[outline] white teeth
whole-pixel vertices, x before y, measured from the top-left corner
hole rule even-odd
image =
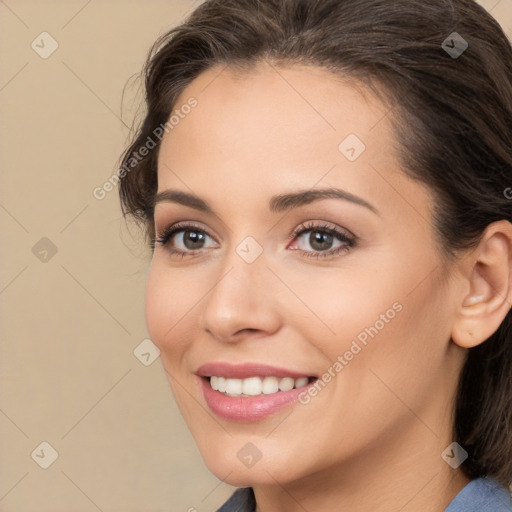
[[[283,378],[279,383],[279,387],[280,391],[288,391],[292,389],[293,389],[295,383],[294,379],[287,377],[288,378]]]
[[[309,381],[310,380],[306,377],[298,379],[295,380],[295,386],[296,388],[306,386]]]
[[[266,377],[263,379],[262,386],[262,390],[263,394],[270,394],[275,393],[279,391],[279,379],[275,377]]]
[[[261,394],[262,390],[262,383],[260,377],[253,377],[251,378],[247,378],[242,381],[242,390],[243,394],[251,396],[255,396]]]
[[[238,379],[227,378],[226,381],[226,393],[230,395],[240,395],[242,392],[242,380]]]
[[[295,379],[288,377],[280,378],[271,376],[263,377],[253,377],[242,379],[227,378],[216,376],[211,376],[209,380],[212,389],[228,394],[230,396],[256,396],[262,394],[272,394],[281,391],[288,391],[294,388],[304,387],[310,380],[306,377]]]
[[[222,392],[226,392],[226,379],[222,377],[217,377],[217,381],[218,391]]]

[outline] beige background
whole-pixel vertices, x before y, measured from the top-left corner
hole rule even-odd
[[[133,227],[128,229],[120,217],[117,189],[100,201],[92,195],[117,169],[117,160],[128,139],[138,89],[131,78],[140,69],[150,45],[161,34],[176,24],[199,3],[188,0],[82,0],[72,1],[0,0],[0,169],[0,225],[2,232],[0,276],[0,379],[0,512],[108,512],[213,511],[233,492],[207,471],[179,414],[158,358],[148,367],[135,357],[134,350],[147,336],[143,314],[143,292],[149,256]],[[482,2],[512,36],[512,0],[487,0]],[[45,60],[31,48],[32,40],[40,53],[51,49],[49,36],[37,37],[46,30],[58,43],[58,49]],[[40,443],[49,442],[59,456],[46,470],[39,465],[51,461],[51,450]]]

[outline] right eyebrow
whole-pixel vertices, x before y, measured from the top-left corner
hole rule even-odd
[[[175,190],[167,189],[155,195],[153,202],[153,206],[160,202],[171,202],[183,205],[206,213],[214,213],[211,207],[202,199],[192,194]]]

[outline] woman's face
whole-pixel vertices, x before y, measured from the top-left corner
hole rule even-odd
[[[451,441],[452,402],[463,353],[449,339],[455,307],[453,286],[443,277],[446,270],[434,238],[431,195],[425,187],[404,175],[395,152],[397,145],[389,119],[394,113],[373,97],[315,67],[276,68],[261,64],[247,74],[217,67],[202,73],[182,94],[174,109],[192,102],[196,106],[180,110],[161,144],[158,166],[158,201],[155,207],[156,245],[147,282],[146,315],[150,336],[159,349],[176,401],[210,470],[231,485],[283,484],[347,470],[353,478],[379,461],[391,472],[420,460],[435,460],[432,465],[443,464],[441,453]],[[178,230],[169,237],[163,232],[179,223]]]

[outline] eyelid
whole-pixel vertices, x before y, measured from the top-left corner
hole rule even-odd
[[[203,227],[193,221],[183,221],[181,222],[177,222],[164,228],[161,230],[155,228],[155,237],[151,241],[151,247],[154,251],[157,243],[164,247],[166,246],[168,242],[176,233],[189,230],[192,228],[203,233],[218,244],[218,241]],[[170,252],[180,253],[184,255],[188,254],[193,255],[200,251],[202,249],[186,251],[176,250],[174,249]]]
[[[333,257],[354,247],[358,238],[349,230],[324,221],[309,221],[303,223],[294,229],[288,237],[289,240],[294,240],[309,231],[327,232],[339,240],[345,243],[346,245],[324,251],[306,251],[302,249],[293,249],[308,257],[323,258]],[[157,242],[164,248],[170,239],[177,233],[194,229],[204,234],[213,240],[218,244],[217,240],[204,228],[193,221],[184,221],[175,223],[158,232],[155,237],[151,242],[151,246],[154,251]],[[171,254],[178,255],[182,257],[190,256],[194,256],[201,252],[204,248],[184,251],[170,246],[168,250]]]
[[[328,233],[341,242],[342,242],[342,245],[325,251],[305,251],[307,250],[297,248],[292,250],[300,252],[304,256],[309,258],[313,257],[317,259],[335,257],[350,250],[357,245],[358,238],[349,230],[333,225],[324,221],[308,221],[307,223],[303,223],[295,229],[289,238],[293,240],[298,239],[306,233],[312,231]]]
[[[355,240],[357,237],[351,231],[347,229],[325,221],[309,221],[302,223],[292,231],[293,232],[289,235],[289,239],[292,239],[308,231],[314,230],[319,231],[325,231],[330,232],[334,234],[341,235],[347,238]]]
[[[193,228],[205,233],[212,238],[213,238],[204,227],[194,221],[184,221],[180,222],[177,222],[171,225],[167,226],[160,230],[155,228],[155,238],[162,238],[171,231],[175,232],[179,230],[186,230],[186,228]]]

